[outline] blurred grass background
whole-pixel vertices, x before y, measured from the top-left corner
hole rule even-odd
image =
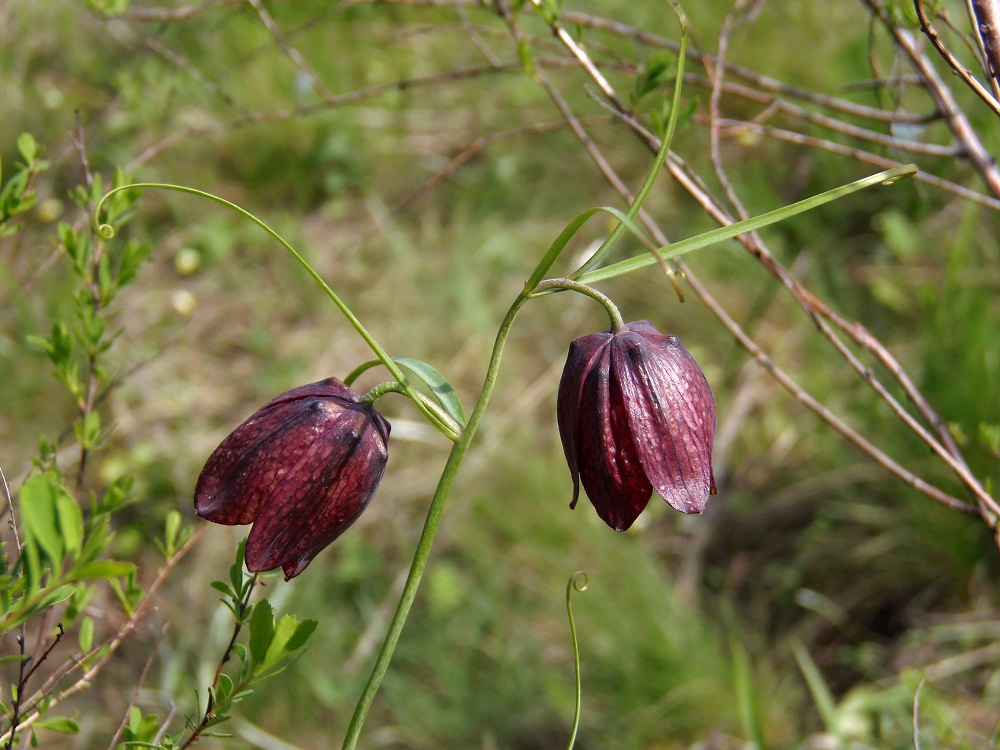
[[[705,368],[719,403],[718,495],[703,518],[680,517],[654,499],[633,533],[614,535],[583,502],[574,513],[554,421],[555,387],[569,340],[607,325],[598,306],[562,295],[529,305],[515,330],[494,404],[454,493],[425,583],[362,741],[365,747],[538,749],[564,746],[572,717],[572,660],[562,592],[571,573],[586,570],[591,587],[574,598],[582,655],[584,710],[579,749],[912,747],[912,702],[919,680],[923,747],[995,746],[1000,690],[996,549],[981,521],[944,509],[888,476],[779,390],[697,303],[681,304],[653,269],[603,285],[630,319],[647,317],[681,338]],[[120,18],[101,17],[127,3],[15,0],[0,6],[0,155],[11,165],[19,132],[32,132],[54,165],[37,186],[42,202],[21,233],[0,242],[0,461],[16,483],[26,474],[40,434],[56,436],[71,423],[74,410],[25,336],[47,330],[69,284],[51,219],[86,221],[64,197],[83,177],[74,113],[78,111],[92,170],[130,169],[135,179],[179,183],[214,192],[261,216],[300,249],[394,355],[423,358],[445,372],[469,406],[479,387],[496,326],[534,263],[569,220],[588,207],[621,204],[563,126],[498,137],[439,185],[426,182],[478,137],[560,121],[548,98],[517,66],[516,49],[496,15],[472,5],[275,2],[267,10],[341,105],[325,105],[249,4],[219,1],[170,18],[180,4],[135,4]],[[151,543],[168,511],[179,507],[195,526],[190,494],[203,460],[232,427],[279,391],[331,375],[341,377],[370,356],[307,277],[263,233],[211,203],[149,191],[124,235],[150,239],[154,252],[116,311],[122,332],[109,358],[125,378],[103,407],[116,433],[87,478],[97,488],[128,471],[138,482],[117,537],[118,554],[157,565]],[[923,185],[909,183],[855,195],[766,230],[770,247],[814,292],[885,340],[954,430],[976,475],[1000,481],[1000,280],[996,214]],[[399,398],[381,402],[394,426],[390,466],[377,499],[355,527],[292,582],[267,584],[272,602],[321,623],[309,653],[241,706],[226,747],[325,748],[339,744],[402,581],[447,446]],[[191,686],[207,683],[230,632],[210,583],[225,574],[242,530],[211,528],[161,593],[159,606],[100,681],[73,705],[83,733],[65,747],[104,747],[163,626],[168,627],[139,700],[146,712],[188,711]],[[956,492],[956,482],[847,370],[772,278],[733,242],[692,256],[691,263],[742,324],[819,399],[911,469]],[[767,3],[730,49],[730,61],[801,87],[836,94],[872,77],[871,58],[892,64],[892,52],[858,3]],[[835,186],[872,171],[840,157],[763,138],[724,142],[734,184],[754,214]],[[564,4],[673,38],[676,28],[663,3],[596,1]],[[676,186],[663,179],[648,204],[676,239],[711,228],[711,223]],[[591,133],[631,186],[640,182],[651,156],[608,118]],[[729,3],[685,3],[696,45],[712,50]],[[651,50],[620,38],[587,31],[587,44],[605,58],[643,61]],[[696,117],[679,132],[676,149],[707,175],[707,135]],[[559,55],[541,25],[524,17],[538,57]],[[825,714],[805,679],[814,663],[835,709]],[[968,112],[994,152],[999,146],[995,124],[973,106]],[[603,115],[580,85],[565,94],[580,113]],[[976,185],[958,161],[940,159],[934,173]],[[573,244],[577,253],[610,229],[595,220]],[[704,112],[708,91],[690,85],[684,97]],[[614,82],[627,90],[635,70],[622,65]],[[855,89],[849,96],[874,106],[875,93]],[[922,136],[933,143],[946,135],[932,124]]]

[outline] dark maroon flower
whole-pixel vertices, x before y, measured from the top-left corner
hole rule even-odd
[[[373,496],[385,469],[390,424],[376,411],[363,403],[363,397],[333,377],[298,387],[271,400],[238,427],[213,451],[199,477],[195,492],[196,514],[213,522],[229,525],[254,524],[247,540],[245,562],[251,573],[281,567],[287,580],[301,573],[315,555],[339,536],[358,518]]]
[[[557,409],[560,435],[574,484],[572,507],[576,504],[581,483],[602,520],[619,532],[628,529],[646,506],[654,490],[674,508],[685,513],[702,513],[709,495],[716,493],[711,460],[716,424],[716,408],[711,389],[699,366],[676,337],[660,334],[648,320],[630,323],[620,333],[600,332],[584,336],[572,342],[559,387]]]

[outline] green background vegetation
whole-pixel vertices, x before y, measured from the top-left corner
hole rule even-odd
[[[944,508],[889,476],[780,390],[695,300],[680,304],[657,269],[602,285],[630,320],[646,317],[683,340],[705,369],[719,404],[718,495],[703,517],[682,517],[654,498],[633,533],[614,534],[583,501],[574,513],[554,419],[555,389],[569,340],[607,325],[598,305],[563,294],[529,304],[515,329],[494,402],[448,508],[425,583],[361,742],[364,747],[530,749],[565,746],[572,717],[572,659],[562,591],[574,570],[586,570],[591,587],[574,599],[583,671],[583,720],[578,749],[912,747],[912,700],[920,680],[922,746],[973,748],[995,743],[1000,695],[997,549],[982,521]],[[114,19],[115,2],[15,2],[0,6],[0,152],[8,176],[20,132],[32,132],[53,167],[37,181],[39,203],[18,234],[0,240],[0,463],[13,487],[24,481],[41,434],[56,439],[76,416],[41,350],[26,343],[65,311],[71,280],[52,221],[87,222],[65,195],[84,180],[75,113],[79,114],[90,169],[108,178],[119,167],[136,179],[178,183],[217,193],[263,218],[303,252],[392,354],[430,361],[453,382],[468,407],[477,393],[496,326],[535,262],[570,219],[593,205],[621,205],[547,98],[517,63],[517,49],[496,14],[480,9],[335,2],[274,2],[268,11],[340,104],[323,103],[249,4],[221,2],[174,21],[141,15],[139,4]],[[113,309],[121,331],[104,364],[123,379],[100,407],[112,437],[90,466],[85,485],[102,489],[123,472],[136,476],[128,507],[117,515],[115,554],[152,573],[161,562],[152,542],[172,509],[198,528],[190,498],[200,467],[216,444],[259,405],[284,389],[332,375],[342,377],[370,355],[307,276],[263,233],[215,205],[177,194],[147,192],[122,236],[151,241],[153,253]],[[954,431],[976,476],[1000,482],[1000,256],[996,212],[911,181],[854,195],[765,231],[773,252],[831,306],[862,322],[889,346]],[[376,500],[357,525],[290,584],[268,578],[266,594],[275,605],[320,623],[307,654],[238,706],[227,747],[318,748],[338,746],[393,605],[447,446],[399,396],[379,405],[394,426],[388,471]],[[146,713],[190,712],[192,690],[207,684],[232,629],[210,581],[224,576],[244,530],[212,527],[158,593],[157,607],[93,687],[65,707],[82,731],[48,747],[105,747],[152,652],[156,654],[137,701]],[[804,387],[913,471],[958,494],[958,483],[846,367],[778,283],[732,241],[691,256],[691,265],[733,315]],[[891,109],[893,94],[854,86],[893,66],[893,49],[857,2],[771,3],[733,37],[729,60],[794,85]],[[723,142],[731,180],[752,213],[760,213],[876,171],[846,158],[757,136]],[[590,133],[629,184],[637,187],[652,156],[590,98],[576,70],[551,70],[577,113],[601,117]],[[590,12],[676,39],[676,23],[663,2],[564,1],[564,9]],[[709,219],[665,177],[648,205],[675,240],[713,227]],[[588,29],[589,50],[609,64],[614,84],[626,92],[652,48]],[[713,51],[728,2],[685,3],[696,45]],[[679,130],[675,148],[709,180],[708,132],[697,114]],[[494,139],[440,184],[427,182],[479,137],[545,123],[555,127]],[[1000,146],[995,117],[961,91],[968,114],[995,154]],[[959,159],[936,159],[924,168],[980,190]],[[561,57],[541,23],[525,15],[536,58]],[[577,253],[611,228],[595,219],[572,244]],[[691,83],[683,95],[698,113],[707,112],[708,90]],[[931,123],[919,137],[946,144],[944,128]],[[729,113],[749,117],[758,110],[736,100]],[[115,627],[96,601],[98,630]],[[656,110],[665,89],[639,107]],[[919,93],[901,99],[919,111]]]

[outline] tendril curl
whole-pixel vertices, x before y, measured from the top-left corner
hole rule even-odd
[[[573,591],[582,592],[588,588],[589,578],[585,572],[576,570],[567,582],[565,600],[572,642],[575,677],[575,712],[572,731],[567,750],[573,750],[578,731],[581,713],[582,695],[579,650],[578,641],[571,601]]]

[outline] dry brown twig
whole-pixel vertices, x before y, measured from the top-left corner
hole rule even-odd
[[[990,82],[994,98],[1000,101],[1000,49],[1000,0],[968,0],[972,25],[976,32],[975,36],[980,46],[981,53],[983,57],[984,67]]]
[[[995,114],[1000,115],[1000,102],[976,80],[971,71],[963,65],[944,43],[939,34],[930,21],[926,13],[922,0],[914,0],[914,6],[924,33],[941,56],[947,63],[958,77],[971,89],[993,110]]]
[[[1000,171],[994,158],[983,145],[952,93],[929,60],[920,50],[912,33],[895,25],[880,0],[862,0],[873,15],[891,35],[896,45],[908,58],[916,73],[920,76],[956,140],[962,146],[964,155],[980,175],[993,195],[1000,198]]]

